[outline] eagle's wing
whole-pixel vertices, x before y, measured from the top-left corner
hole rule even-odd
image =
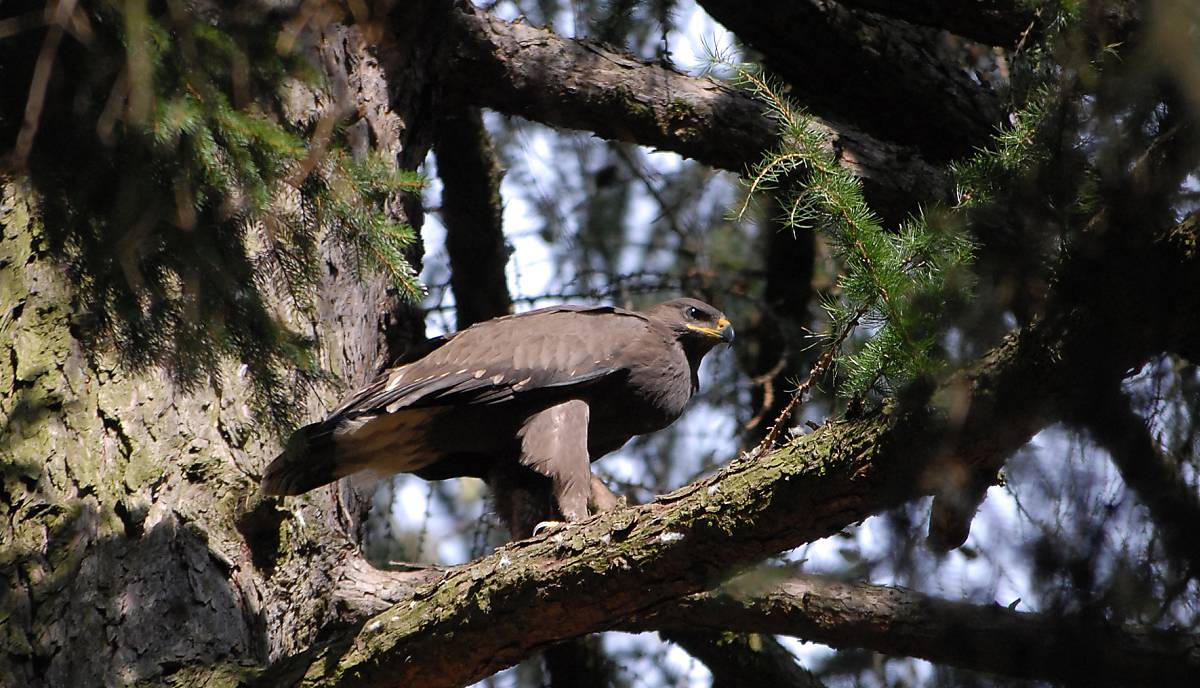
[[[572,389],[589,385],[603,378],[628,373],[625,346],[643,337],[651,325],[643,314],[610,307],[566,307],[549,308],[483,322],[432,343],[428,354],[385,371],[378,379],[343,402],[325,420],[303,427],[293,435],[283,453],[268,465],[261,484],[268,494],[299,494],[366,466],[399,436],[429,422],[430,414],[461,407],[503,404],[517,398],[570,399]],[[430,464],[441,448],[430,445],[419,455],[390,457],[392,470],[414,470]],[[582,429],[586,470],[586,421]]]
[[[606,376],[621,373],[625,368],[620,356],[626,344],[645,332],[649,321],[640,314],[610,307],[555,307],[483,322],[453,335],[427,355],[415,361],[389,369],[367,387],[354,394],[333,411],[328,420],[396,412],[404,408],[452,405],[502,404],[520,394],[536,393],[588,384]]]

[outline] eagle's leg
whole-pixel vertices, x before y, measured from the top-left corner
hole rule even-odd
[[[589,410],[587,403],[581,400],[570,400],[550,407],[530,416],[519,430],[521,442],[521,464],[550,479],[553,497],[563,518],[568,521],[576,521],[588,516],[588,500],[592,492],[590,464],[587,445]]]
[[[590,480],[590,498],[588,502],[589,512],[603,512],[625,505],[625,499],[616,495],[596,476],[592,474]],[[531,534],[535,536],[546,530],[559,526],[562,523],[555,521],[540,521],[533,526]]]
[[[555,517],[549,479],[523,466],[510,464],[495,468],[489,475],[487,481],[493,493],[494,509],[508,529],[513,540],[520,540],[533,536],[538,524]]]
[[[616,494],[596,475],[592,473],[591,480],[591,497],[589,505],[594,512],[605,512],[624,505],[625,499]]]

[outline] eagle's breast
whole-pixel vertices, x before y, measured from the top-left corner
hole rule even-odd
[[[591,419],[588,432],[593,459],[622,445],[633,436],[653,432],[671,424],[682,414],[693,392],[692,372],[685,353],[668,328],[650,326],[643,335],[628,342],[620,356],[626,364],[625,374],[607,384],[597,385],[587,399],[591,408]]]

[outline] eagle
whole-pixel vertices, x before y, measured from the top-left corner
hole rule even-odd
[[[528,536],[539,521],[561,518],[571,522],[588,516],[592,486],[591,462],[625,444],[631,437],[662,429],[676,420],[699,387],[698,372],[703,356],[717,345],[733,343],[734,330],[723,312],[697,299],[679,298],[638,311],[609,306],[560,305],[492,319],[431,340],[384,371],[370,384],[351,395],[323,420],[298,429],[266,469],[260,485],[266,494],[297,495],[362,470],[379,474],[412,473],[430,481],[470,475],[487,481],[496,494],[498,509],[515,536]]]

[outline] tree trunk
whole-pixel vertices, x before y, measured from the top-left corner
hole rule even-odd
[[[256,666],[311,646],[325,629],[340,623],[352,597],[379,593],[374,571],[361,560],[355,535],[367,501],[351,488],[333,486],[287,502],[257,495],[258,477],[266,461],[277,452],[276,442],[251,420],[239,371],[227,365],[219,387],[178,390],[162,374],[121,369],[102,351],[89,350],[73,335],[74,303],[56,262],[45,250],[27,190],[8,183],[0,212],[0,322],[4,363],[0,368],[0,411],[5,419],[0,442],[2,546],[0,550],[0,686],[122,685],[169,676],[175,681],[219,667]],[[330,77],[337,106],[357,114],[350,125],[410,169],[425,158],[430,133],[418,126],[431,102],[426,66],[431,60],[432,19],[418,9],[402,11],[397,30],[363,39],[369,28],[332,28],[320,38],[320,62]],[[293,324],[320,337],[323,364],[345,383],[359,384],[395,355],[407,338],[421,334],[420,319],[379,276],[359,280],[343,255],[329,245],[315,320]],[[296,389],[296,402],[317,418],[338,390],[327,389],[311,395]],[[392,210],[398,220],[417,225],[421,216],[397,200]]]

